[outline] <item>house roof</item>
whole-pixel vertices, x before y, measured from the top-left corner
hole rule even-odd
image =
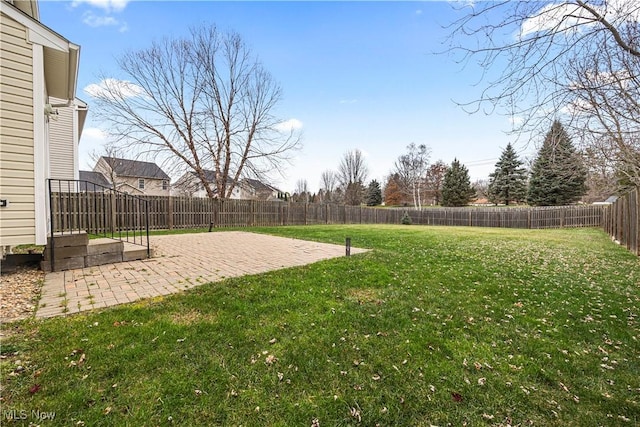
[[[260,181],[255,179],[250,179],[248,178],[244,181],[255,190],[261,192],[265,191],[272,192],[281,192],[278,189],[268,184],[266,184]]]
[[[92,185],[87,183],[92,183],[102,187],[108,188],[112,188],[112,186],[102,173],[93,171],[84,171],[80,170],[79,173],[79,179],[87,182],[81,182],[79,190],[82,191],[102,191],[103,189]]]
[[[102,157],[103,160],[109,165],[116,175],[121,176],[143,178],[150,178],[155,179],[170,180],[170,178],[159,166],[152,162],[148,162],[110,157]]]

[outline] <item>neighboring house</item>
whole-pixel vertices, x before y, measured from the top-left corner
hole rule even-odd
[[[178,179],[173,187],[173,195],[181,196],[204,198],[208,197],[207,191],[194,171],[189,171],[184,174]],[[216,184],[215,183],[216,175],[215,171],[205,170],[204,172],[205,178],[210,188],[214,194],[214,197],[218,197]],[[241,192],[240,187],[236,185],[230,198],[233,199],[240,199]]]
[[[270,201],[275,200],[281,200],[284,193],[280,190],[268,184],[262,183],[261,181],[253,179],[243,179],[241,189],[241,198],[246,199],[266,200]]]
[[[49,228],[47,178],[78,179],[77,147],[87,110],[86,104],[76,98],[76,92],[80,47],[66,39],[40,22],[38,0],[0,0],[0,207],[0,245],[4,247],[25,244],[45,244]]]
[[[102,173],[93,171],[79,171],[79,179],[80,181],[78,190],[82,192],[103,192],[107,190],[113,188],[111,184],[105,177]]]
[[[110,157],[100,157],[94,168],[94,172],[102,173],[108,182],[112,183],[114,188],[119,191],[135,195],[170,196],[170,178],[156,163]]]
[[[280,190],[258,180],[246,178],[237,183],[230,198],[232,199],[253,200],[279,200],[278,196],[283,194]],[[207,192],[197,175],[193,170],[184,174],[178,179],[173,187],[175,195],[181,195],[191,197],[200,197],[204,198],[208,197]],[[205,170],[204,173],[207,181],[214,194],[214,197],[218,197],[215,181],[216,176],[215,171]]]

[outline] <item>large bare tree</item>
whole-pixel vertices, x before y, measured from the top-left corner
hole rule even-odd
[[[346,204],[353,205],[358,205],[363,202],[364,192],[364,184],[368,175],[368,169],[364,155],[361,150],[356,149],[345,152],[339,164],[337,174],[337,178],[344,193],[344,200]]]
[[[97,99],[95,111],[109,126],[109,134],[115,143],[167,160],[179,170],[193,172],[210,197],[229,197],[237,183],[244,177],[262,178],[281,168],[282,162],[288,160],[290,153],[300,145],[300,136],[295,126],[289,126],[275,115],[275,108],[281,98],[281,88],[263,67],[237,33],[220,31],[214,26],[203,26],[192,30],[187,38],[166,39],[152,44],[149,48],[128,52],[119,57],[117,62],[123,79],[104,78],[100,85],[92,85],[88,91]],[[214,171],[215,185],[212,189],[209,180],[212,174],[206,171]]]
[[[452,51],[461,53],[461,61],[475,61],[484,71],[481,83],[483,90],[479,98],[463,103],[470,111],[492,111],[497,109],[513,116],[515,131],[535,136],[542,135],[555,119],[561,119],[569,132],[580,138],[586,153],[603,156],[630,181],[640,186],[640,108],[640,3],[635,0],[570,0],[553,2],[500,1],[494,2],[469,2],[459,9],[463,16],[451,26]]]
[[[337,182],[337,176],[335,172],[331,170],[326,170],[321,173],[320,182],[320,189],[323,190],[325,197],[325,201],[328,203],[332,202],[334,198],[334,192],[336,188]]]

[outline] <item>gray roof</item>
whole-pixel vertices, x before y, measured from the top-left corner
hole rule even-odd
[[[80,182],[79,191],[102,191],[106,188],[112,188],[112,186],[104,176],[102,173],[93,171],[79,171],[79,180],[84,182]],[[97,184],[95,186],[90,183]]]
[[[255,179],[250,179],[248,178],[244,180],[250,186],[257,191],[261,192],[263,191],[274,192],[279,192],[281,191],[272,186]]]
[[[158,166],[155,163],[109,157],[102,157],[112,169],[116,175],[121,176],[144,178],[149,178],[166,180],[170,180],[170,177]]]
[[[614,203],[618,198],[619,197],[614,195],[612,196],[611,196],[605,200],[605,203]]]

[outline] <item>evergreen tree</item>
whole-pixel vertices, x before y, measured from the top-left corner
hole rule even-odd
[[[577,201],[586,193],[586,170],[580,157],[576,151],[570,138],[560,122],[556,120],[547,134],[534,162],[531,173],[527,198],[529,204],[539,206],[556,206],[567,205]]]
[[[382,202],[382,193],[380,185],[376,180],[372,180],[369,184],[367,190],[367,195],[366,202],[367,206],[379,206]]]
[[[398,183],[399,178],[397,174],[393,174],[388,177],[387,182],[385,186],[384,193],[384,200],[386,206],[401,206],[404,202],[404,196]]]
[[[488,199],[494,204],[503,203],[508,206],[511,201],[517,202],[524,201],[527,195],[527,186],[526,188],[527,173],[522,161],[518,159],[517,155],[510,142],[502,153],[500,158],[495,166],[495,171],[489,175]]]
[[[468,170],[465,166],[460,164],[460,162],[455,158],[450,167],[445,174],[441,193],[443,206],[465,206],[472,200],[475,195],[475,191],[471,185]]]

